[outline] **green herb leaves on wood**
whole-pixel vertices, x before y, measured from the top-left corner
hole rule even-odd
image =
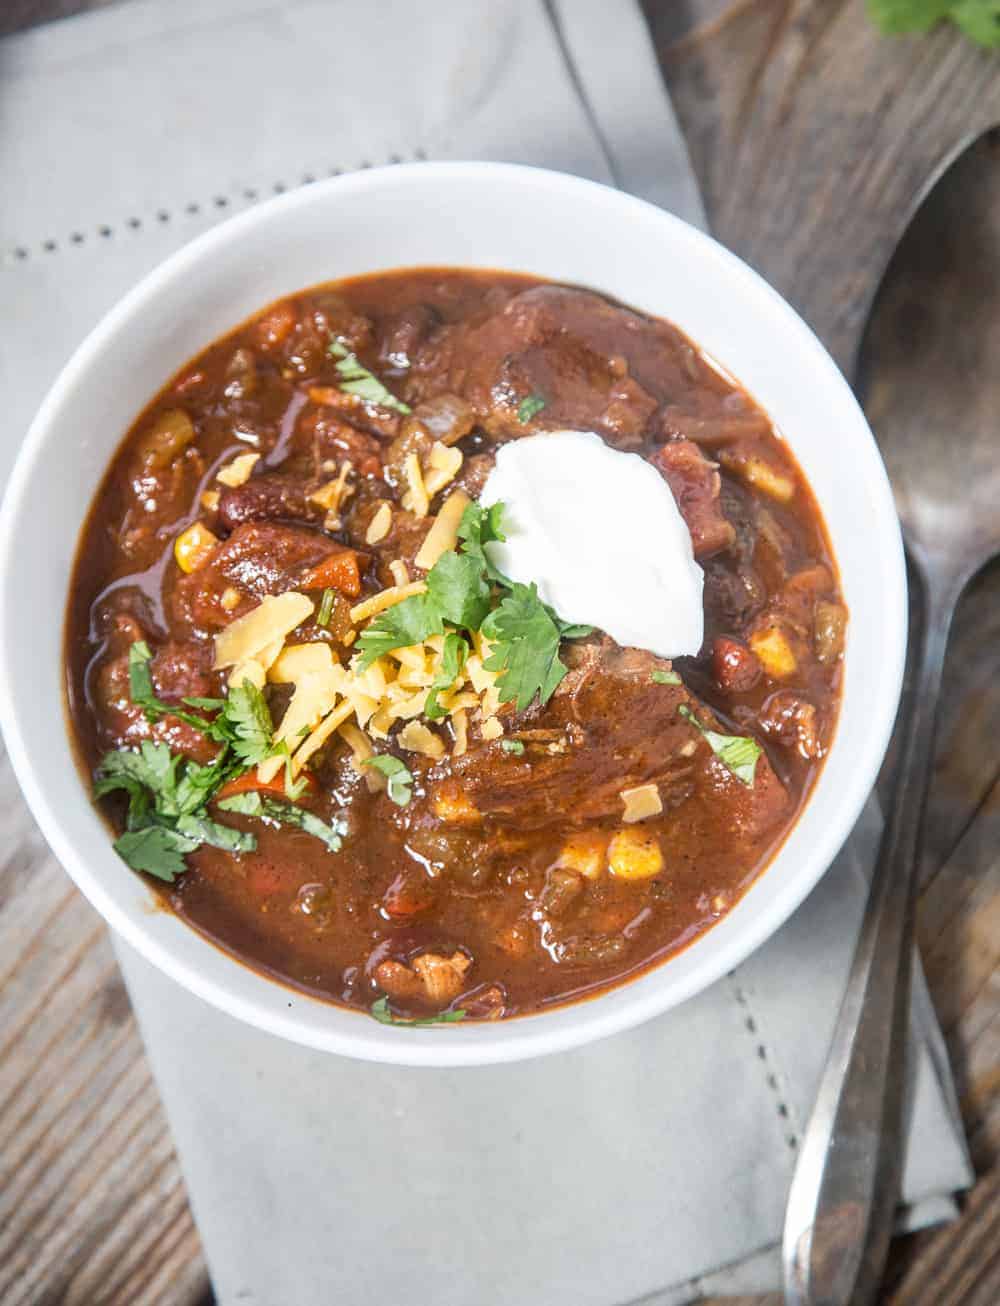
[[[986,47],[1000,46],[1000,0],[868,0],[868,9],[876,24],[884,31],[891,34],[927,31],[942,20],[951,21],[967,36],[975,42]]]

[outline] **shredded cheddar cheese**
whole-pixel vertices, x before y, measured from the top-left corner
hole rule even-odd
[[[392,511],[388,502],[382,502],[372,517],[367,529],[365,539],[368,545],[377,544],[387,536],[391,528],[392,520]]]
[[[426,585],[422,580],[405,585],[392,587],[381,591],[351,608],[350,613],[351,622],[357,625],[382,612],[407,598],[426,592]]]
[[[458,540],[458,528],[466,508],[471,501],[469,497],[464,491],[456,490],[446,499],[414,559],[415,564],[422,569],[430,570],[443,554],[456,547]]]
[[[292,591],[279,595],[266,597],[255,609],[230,624],[215,636],[215,668],[219,669],[248,661],[277,640],[283,643],[286,636],[314,612],[314,604],[306,595]]]
[[[215,479],[230,488],[236,488],[246,483],[260,457],[260,453],[245,453],[237,456],[230,462],[218,470]]]
[[[404,460],[404,474],[409,488],[402,500],[403,507],[418,517],[427,517],[429,510],[429,495],[423,477],[422,471],[417,453],[412,451]]]

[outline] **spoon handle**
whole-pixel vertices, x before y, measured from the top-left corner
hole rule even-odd
[[[786,1306],[863,1306],[875,1300],[893,1226],[901,1175],[904,1060],[908,1030],[917,874],[924,812],[931,771],[937,706],[947,639],[956,596],[950,586],[938,592],[928,586],[925,623],[917,647],[916,672],[904,707],[898,772],[860,935],[812,1115],[806,1129],[789,1194],[782,1247]]]

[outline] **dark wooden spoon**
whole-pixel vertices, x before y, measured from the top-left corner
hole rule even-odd
[[[1000,550],[1000,134],[992,132],[972,142],[937,178],[919,207],[884,276],[861,349],[860,389],[891,478],[912,571],[919,583],[923,619],[911,639],[913,673],[897,724],[899,760],[893,796],[850,977],[789,1195],[783,1248],[786,1302],[791,1306],[862,1306],[876,1299],[899,1195],[902,1149],[904,1073],[921,829],[933,755],[936,711],[949,628],[958,599],[970,578]]]

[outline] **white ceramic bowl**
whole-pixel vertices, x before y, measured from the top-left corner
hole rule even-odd
[[[8,751],[32,811],[56,856],[108,923],[151,962],[202,998],[262,1029],[331,1052],[402,1064],[446,1066],[507,1061],[565,1049],[636,1025],[697,993],[740,962],[779,927],[819,880],[859,815],[886,747],[900,689],[905,636],[905,580],[899,531],[887,479],[869,428],[846,383],[816,338],[786,303],[740,260],[685,223],[634,197],[568,175],[488,163],[426,163],[361,172],[298,190],[227,221],[179,251],[127,295],[86,339],[57,380],[31,427],[8,487],[0,519],[0,706]],[[113,452],[137,413],[185,361],[269,301],[316,283],[371,271],[417,265],[477,266],[521,271],[591,287],[676,323],[739,380],[770,414],[803,467],[825,514],[851,613],[842,711],[836,738],[814,793],[776,858],[734,910],[687,950],[639,978],[595,999],[506,1023],[400,1030],[296,993],[236,962],[165,911],[150,911],[151,891],[112,851],[108,830],[92,806],[68,746],[63,704],[62,617],[82,520]]]

